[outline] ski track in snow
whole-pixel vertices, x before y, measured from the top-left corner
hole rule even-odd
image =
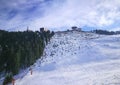
[[[37,60],[35,64],[31,66],[33,70],[33,76],[32,74],[31,76],[29,71],[23,78],[17,79],[15,85],[120,85],[120,35],[104,36],[106,35],[99,35],[92,33],[88,33],[80,32],[72,31],[74,32],[63,33],[59,33],[55,34],[51,41],[49,43],[46,47],[42,59]]]

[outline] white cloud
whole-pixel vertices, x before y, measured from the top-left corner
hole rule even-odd
[[[111,31],[120,31],[120,27],[116,28],[113,28],[109,30]]]
[[[99,22],[98,23],[100,27],[107,25],[111,25],[113,22],[113,20],[109,19],[108,20],[105,16],[101,16]]]
[[[57,1],[53,0],[55,1],[50,4],[52,5],[49,5],[45,4],[45,1],[42,5],[43,14],[41,17],[41,6],[38,6],[38,7],[34,13],[28,20],[21,19],[23,18],[26,17],[20,14],[10,21],[8,21],[8,26],[15,22],[16,21],[20,23],[16,23],[15,26],[17,26],[19,24],[23,24],[23,28],[27,27],[29,25],[30,28],[34,30],[39,29],[39,27],[43,27],[42,26],[50,28],[55,28],[59,30],[62,30],[61,27],[70,27],[74,25],[76,25],[82,27],[86,26],[91,27],[101,28],[106,26],[107,27],[113,24],[117,21],[120,21],[120,1],[118,0],[65,0]],[[27,3],[28,0],[24,0],[20,1],[16,4],[17,7],[19,2],[20,5],[19,6]],[[38,0],[33,0],[36,2],[30,1],[29,0],[29,4],[32,5],[33,5],[33,3],[40,1]],[[21,9],[24,9],[24,7],[23,8],[18,7]],[[27,8],[27,5],[24,6],[26,6],[25,8]],[[37,16],[35,15],[34,14],[38,14]],[[13,5],[15,5],[14,2]],[[21,23],[24,22],[26,23]]]
[[[49,13],[48,11],[47,13],[44,17],[36,19],[36,20],[32,22],[36,24],[32,24],[32,26],[36,26],[37,27],[42,26],[53,27],[57,27],[59,28],[63,26],[68,26],[77,25],[82,27],[84,26],[99,27],[99,28],[104,26],[108,26],[114,24],[117,19],[119,19],[120,20],[118,17],[120,17],[120,1],[116,0],[112,1],[114,0],[90,0],[92,1],[88,0],[66,0],[66,1],[63,6],[62,6],[58,8],[53,8],[49,9]],[[57,4],[58,6],[58,3]]]

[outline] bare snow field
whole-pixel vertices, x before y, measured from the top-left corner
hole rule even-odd
[[[33,70],[33,74],[31,76],[29,71],[23,78],[19,78],[15,81],[15,85],[120,85],[120,35],[99,35],[92,33],[82,32],[72,31],[74,32],[60,33],[56,33],[49,43],[46,47],[43,54],[42,59],[37,60],[35,64],[31,66]]]

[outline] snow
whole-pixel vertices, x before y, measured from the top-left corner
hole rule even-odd
[[[72,31],[74,32],[58,33],[54,35],[54,36],[46,47],[43,54],[42,59],[37,60],[35,64],[31,66],[33,71],[33,73],[31,76],[29,70],[28,73],[22,78],[20,78],[15,81],[15,85],[120,85],[120,35],[110,35],[112,36],[99,35],[92,33],[86,32],[82,32]]]

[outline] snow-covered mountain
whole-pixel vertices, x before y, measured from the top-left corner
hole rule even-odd
[[[120,35],[114,35],[110,36],[104,35],[98,35],[93,33],[85,32],[81,32],[74,31],[70,32],[66,32],[56,33],[49,43],[46,47],[44,51],[44,56],[43,54],[42,59],[37,60],[35,64],[32,67],[33,73],[31,76],[30,73],[29,71],[23,78],[20,78],[15,81],[15,85],[120,85]]]

